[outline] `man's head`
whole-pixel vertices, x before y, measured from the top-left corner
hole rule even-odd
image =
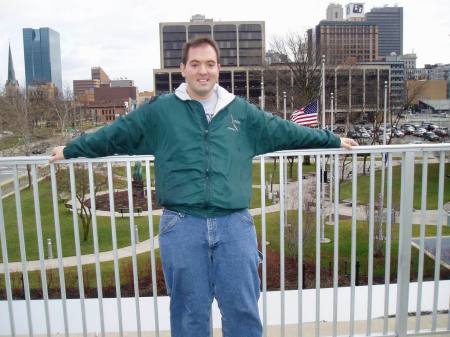
[[[220,68],[219,59],[219,49],[215,41],[207,37],[203,37],[188,42],[183,46],[182,57],[182,62],[180,65],[181,72],[186,81],[188,87],[187,90],[192,99],[204,99],[209,97],[215,85],[218,81]]]

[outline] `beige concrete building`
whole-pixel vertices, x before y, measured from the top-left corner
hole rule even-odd
[[[82,102],[89,103],[94,101],[94,89],[100,87],[100,80],[96,79],[92,79],[88,80],[73,80],[73,90],[74,96],[76,100]]]
[[[137,105],[139,106],[143,104],[144,104],[152,99],[153,96],[154,98],[154,92],[152,91],[144,91],[138,93],[137,101]]]
[[[447,98],[447,88],[448,82],[445,80],[407,80],[406,83],[407,95],[407,99],[410,104],[418,104],[419,100],[439,100]]]
[[[185,42],[200,36],[208,36],[213,38],[218,44],[220,51],[221,74],[219,80],[222,86],[236,95],[244,97],[257,104],[261,89],[261,73],[265,58],[265,21],[215,21],[202,15],[194,15],[189,22],[168,22],[160,23],[160,51],[161,69],[154,69],[155,95],[174,91],[178,85],[184,81],[179,69],[182,58],[182,48]]]
[[[110,79],[109,77],[104,70],[100,67],[92,67],[91,70],[91,78],[97,80],[99,80],[101,84],[108,84],[110,83]]]
[[[326,21],[322,21],[313,29],[308,29],[308,50],[311,60],[318,59],[321,55],[325,55],[327,64],[337,65],[346,63],[350,59],[356,59],[357,62],[372,62],[378,60],[378,27],[374,24],[370,24],[366,22],[342,21]]]

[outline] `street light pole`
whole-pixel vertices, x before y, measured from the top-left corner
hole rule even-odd
[[[262,81],[261,84],[261,109],[264,110],[265,108],[265,102],[264,85],[264,81]]]

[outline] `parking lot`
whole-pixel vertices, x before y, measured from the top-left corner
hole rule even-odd
[[[409,116],[400,120],[396,127],[392,127],[387,123],[386,139],[388,144],[419,144],[449,142],[449,136],[450,118],[438,118],[434,119],[427,116],[421,119],[414,116]],[[352,125],[349,130],[345,133],[345,125],[339,124],[333,130],[343,136],[355,139],[361,144],[368,145],[372,144],[375,138],[375,144],[382,144],[384,136],[383,124],[376,127],[372,123]]]

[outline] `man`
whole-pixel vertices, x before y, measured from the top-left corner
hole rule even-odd
[[[155,154],[157,202],[165,208],[159,224],[160,251],[167,288],[170,295],[171,329],[173,337],[209,337],[211,303],[216,297],[222,316],[222,328],[224,337],[261,337],[262,329],[258,309],[260,286],[258,271],[259,258],[255,229],[248,208],[251,196],[252,159],[255,155],[285,149],[324,147],[350,147],[357,144],[352,140],[344,138],[340,139],[328,131],[305,128],[266,113],[217,85],[220,70],[218,46],[210,38],[200,38],[187,43],[183,50],[181,71],[186,83],[181,84],[173,94],[164,95],[96,132],[71,141],[67,146],[54,148],[52,160],[82,156],[93,157],[117,154]]]

